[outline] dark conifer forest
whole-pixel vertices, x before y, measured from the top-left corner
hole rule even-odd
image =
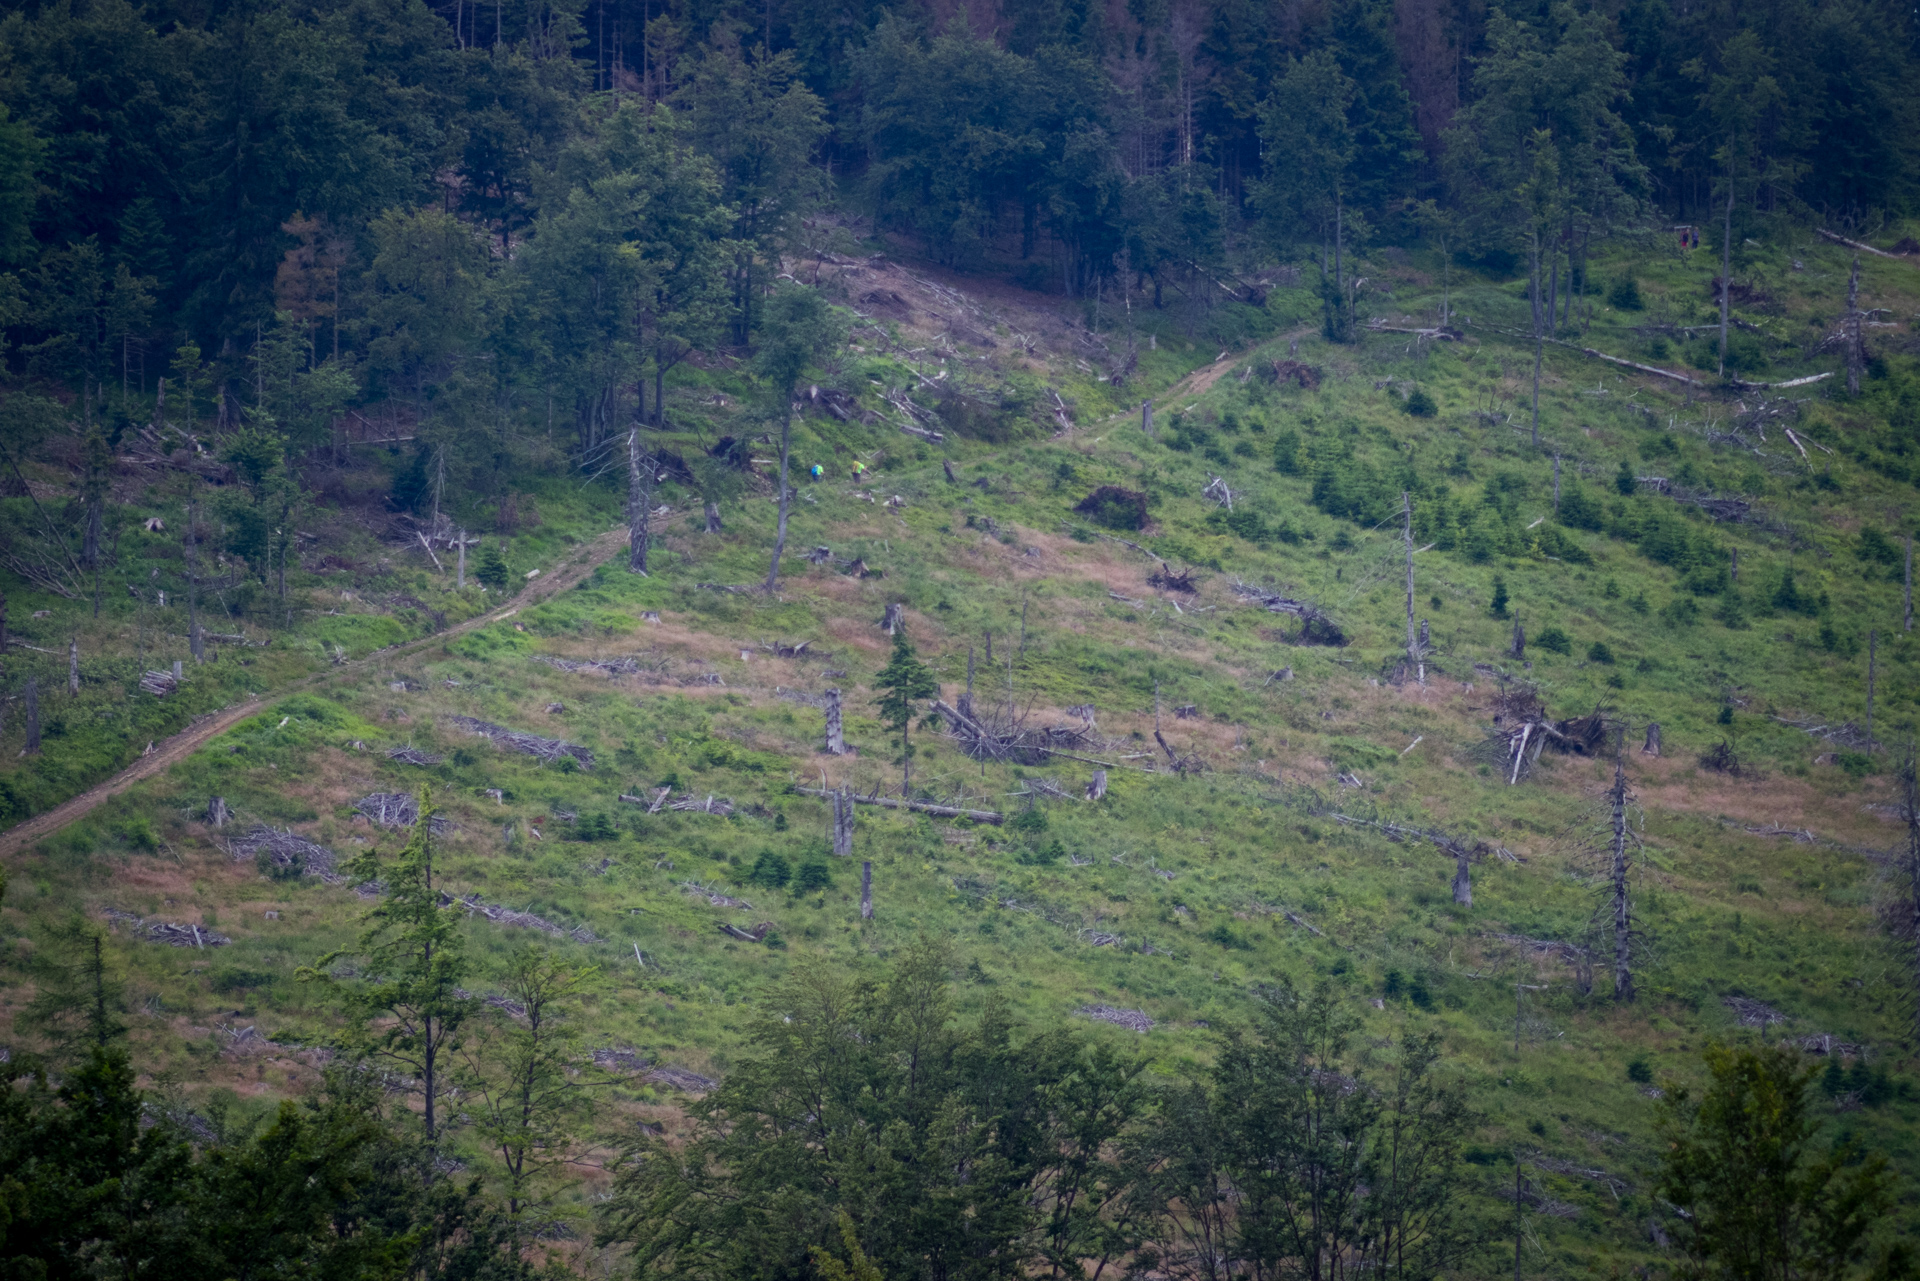
[[[661,1281],[1354,1281],[1363,1278],[1915,1278],[1920,1262],[1920,661],[1912,604],[1920,477],[1920,11],[1885,0],[1527,2],[1413,0],[17,0],[0,11],[0,1281],[608,1277]]]

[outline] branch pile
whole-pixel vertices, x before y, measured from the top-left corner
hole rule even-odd
[[[417,766],[436,766],[444,759],[439,755],[428,753],[413,747],[403,745],[392,749],[387,753],[388,759]]]
[[[417,822],[419,815],[417,797],[408,793],[385,793],[375,792],[355,803],[354,809],[378,825],[389,828],[413,827]],[[452,825],[445,817],[435,814],[429,822],[434,835],[443,835]]]
[[[176,691],[179,683],[169,671],[149,670],[143,673],[138,683],[141,690],[157,697],[163,697]]]
[[[639,660],[631,656],[613,659],[591,660],[575,660],[545,655],[534,655],[531,659],[570,674],[585,672],[601,672],[609,678],[637,674],[645,669]]]
[[[257,825],[228,844],[229,852],[236,862],[251,860],[314,877],[328,884],[336,884],[344,880],[335,871],[336,856],[330,849],[307,840],[287,830],[278,830],[265,825]]]
[[[1329,615],[1308,601],[1293,598],[1237,580],[1233,586],[1235,593],[1245,602],[1257,604],[1270,613],[1287,615],[1300,619],[1300,631],[1289,642],[1298,645],[1323,645],[1337,647],[1345,646],[1348,642],[1343,630]]]
[[[946,722],[949,737],[972,759],[1005,761],[1023,765],[1039,765],[1056,755],[1073,756],[1099,747],[1084,727],[1056,726],[1026,727],[1026,713],[1018,714],[980,711],[964,712],[940,699],[931,706]]]
[[[1094,1004],[1081,1007],[1077,1012],[1081,1016],[1121,1026],[1139,1033],[1147,1033],[1154,1025],[1153,1020],[1142,1011],[1122,1009],[1104,1004]]]
[[[535,929],[555,937],[569,937],[581,943],[599,942],[597,936],[584,925],[570,931],[532,913],[516,911],[503,905],[486,903],[476,893],[457,898],[443,894],[441,898],[441,906],[458,905],[466,909],[470,915],[478,915],[505,926]]]
[[[148,921],[134,914],[109,909],[105,914],[112,921],[129,926],[136,937],[142,937],[149,941],[180,948],[194,948],[227,946],[232,939],[193,924],[183,924],[160,921]]]
[[[734,806],[730,799],[716,797],[710,794],[703,800],[689,795],[670,803],[667,807],[670,811],[693,812],[730,816],[734,811]]]
[[[490,739],[499,744],[550,763],[570,756],[583,769],[590,771],[594,768],[594,757],[590,750],[584,747],[515,730],[466,716],[450,717],[450,723],[457,727]]]

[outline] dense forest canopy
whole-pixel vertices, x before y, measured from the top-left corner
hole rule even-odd
[[[267,419],[297,452],[318,447],[348,404],[404,406],[428,435],[459,436],[466,481],[506,467],[524,430],[566,423],[588,451],[659,395],[663,375],[691,351],[751,342],[760,295],[783,253],[831,253],[834,228],[806,220],[831,195],[954,268],[1004,267],[1029,286],[1080,296],[1205,292],[1237,268],[1305,256],[1324,264],[1361,244],[1444,234],[1456,252],[1535,267],[1545,291],[1570,300],[1594,237],[1661,217],[1750,228],[1771,218],[1816,216],[1844,230],[1909,210],[1920,181],[1920,34],[1904,6],[1857,2],[1595,7],[1352,0],[1286,5],[1018,0],[994,6],[480,3],[147,4],[86,0],[15,6],[0,26],[0,305],[10,370],[72,388],[84,418],[108,424],[167,376],[187,417]]]

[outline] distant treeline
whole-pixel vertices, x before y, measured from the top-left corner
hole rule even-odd
[[[1446,0],[1312,0],[1308,3],[1006,0],[998,6],[505,0],[274,0],[250,5],[67,0],[12,6],[0,28],[0,366],[10,384],[3,424],[17,441],[67,416],[116,440],[129,421],[260,426],[300,453],[327,447],[351,406],[396,405],[462,474],[433,480],[490,487],[559,425],[589,453],[637,419],[656,422],[667,373],[697,351],[751,346],[781,257],[832,254],[877,225],[954,268],[1008,271],[1031,288],[1181,306],[1187,325],[1262,299],[1254,269],[1280,258],[1317,261],[1328,337],[1345,337],[1358,317],[1349,260],[1365,243],[1423,237],[1452,253],[1529,266],[1549,313],[1587,291],[1585,256],[1597,237],[1671,217],[1732,229],[1737,246],[1764,220],[1813,217],[1857,229],[1912,209],[1920,176],[1920,80],[1911,10],[1889,2],[1493,7]],[[72,412],[19,391],[70,391]]]

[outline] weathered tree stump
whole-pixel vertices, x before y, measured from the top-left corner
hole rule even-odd
[[[207,810],[207,823],[216,829],[223,828],[231,818],[229,807],[223,797],[214,796],[209,799]]]
[[[1096,769],[1086,789],[1086,795],[1089,800],[1097,801],[1103,799],[1106,793],[1108,783],[1106,769]]]
[[[903,613],[904,607],[902,603],[890,603],[886,607],[881,626],[888,635],[896,635],[904,624]]]
[[[1660,725],[1656,722],[1650,722],[1647,727],[1645,742],[1643,749],[1643,754],[1657,757],[1662,754],[1662,735]]]
[[[837,687],[825,692],[824,712],[825,716],[826,753],[836,755],[846,755],[846,750],[843,737],[842,706],[842,693]]]

